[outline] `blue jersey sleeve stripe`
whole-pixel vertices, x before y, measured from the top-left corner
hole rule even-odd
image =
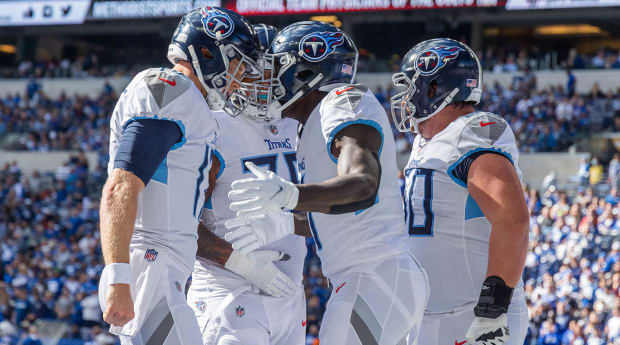
[[[161,118],[156,115],[152,117],[142,116],[138,116],[132,117],[122,126],[123,130],[130,124],[138,120],[161,120],[170,121],[176,123],[181,131],[182,135],[182,138],[172,146],[171,150],[175,150],[183,146],[186,142],[186,132],[184,124],[181,120],[177,120],[169,119],[165,117]]]
[[[335,128],[333,129],[328,138],[327,145],[327,151],[329,155],[333,162],[337,164],[338,160],[331,152],[331,147],[336,136],[340,131],[349,126],[356,125],[360,124],[370,126],[376,129],[380,133],[381,137],[381,145],[378,154],[380,157],[384,141],[384,134],[381,126],[376,122],[372,120],[359,119],[359,120],[348,121],[340,124]]]
[[[225,166],[225,161],[221,153],[215,149],[213,149],[213,154],[218,160],[220,164],[218,171],[216,175],[216,179],[220,178],[221,174],[222,175],[226,165]]]
[[[461,177],[457,176],[455,172],[456,168],[468,158],[475,154],[489,152],[487,153],[492,153],[499,154],[505,157],[514,165],[512,157],[509,153],[504,151],[499,148],[475,148],[477,149],[470,150],[448,168],[447,173],[455,183],[465,188],[467,188],[466,180]]]

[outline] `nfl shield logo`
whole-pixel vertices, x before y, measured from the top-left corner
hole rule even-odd
[[[243,317],[245,313],[244,307],[240,306],[239,306],[234,310],[236,311],[236,315],[239,317]]]
[[[202,313],[204,313],[206,309],[206,302],[205,304],[204,300],[199,300],[195,302],[196,309],[200,311]]]
[[[156,250],[152,249],[147,249],[145,253],[144,258],[147,262],[152,262],[156,260],[158,253]]]
[[[177,281],[175,281],[175,285],[178,291],[181,292],[182,292],[182,288],[181,284]]]
[[[270,125],[270,130],[273,135],[277,135],[278,133],[278,128],[276,126],[272,125]]]

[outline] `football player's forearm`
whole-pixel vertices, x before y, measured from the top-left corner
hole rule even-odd
[[[306,237],[310,237],[312,236],[307,217],[307,213],[303,212],[305,213],[296,213],[292,216],[294,216],[294,223],[295,231],[294,229],[295,234],[301,236]]]
[[[117,263],[129,263],[129,246],[134,228],[137,209],[137,199],[139,194],[144,188],[143,182],[136,176],[129,172],[119,169],[114,169],[103,189],[100,210],[100,229],[103,255],[106,264]]]
[[[299,191],[299,199],[295,210],[300,211],[329,213],[333,206],[356,203],[370,198],[376,190],[377,179],[370,174],[358,173],[353,173],[342,176],[338,176],[317,184],[298,185]]]
[[[306,211],[328,213],[332,210],[334,206],[352,204],[369,199],[377,192],[379,185],[381,170],[377,156],[370,151],[353,145],[347,145],[342,148],[340,154],[338,162],[338,176],[332,178],[317,184],[299,185],[299,198],[297,207],[295,209],[299,211]],[[365,208],[360,205],[359,209]]]
[[[528,225],[518,222],[515,224],[503,224],[492,227],[489,244],[489,255],[487,273],[486,277],[497,276],[503,279],[508,286],[514,288],[518,283],[522,275],[528,248]]]
[[[469,169],[468,182],[468,189],[473,198],[478,204],[492,227],[489,243],[489,252],[487,276],[497,276],[503,279],[508,286],[513,287],[518,283],[521,277],[527,252],[528,244],[529,217],[522,191],[521,185],[512,163],[504,157],[496,154],[484,154],[475,160]]]
[[[225,265],[233,250],[231,244],[216,235],[203,224],[199,222],[198,231],[198,244],[197,257],[223,265]]]

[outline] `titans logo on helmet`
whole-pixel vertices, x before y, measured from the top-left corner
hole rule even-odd
[[[337,32],[315,32],[307,35],[302,38],[299,44],[299,50],[304,53],[301,55],[310,62],[317,62],[322,60],[334,51],[336,47],[344,43],[344,34]]]
[[[218,39],[219,38],[225,38],[232,34],[234,29],[234,23],[230,17],[225,13],[221,11],[215,9],[211,7],[207,7],[202,9],[201,13],[203,17],[202,22],[204,28],[206,32],[210,37]]]
[[[415,66],[421,75],[429,75],[433,74],[440,69],[445,66],[448,61],[456,58],[461,51],[465,50],[456,46],[450,46],[440,45],[442,46],[433,47],[422,51],[418,56],[415,62]]]

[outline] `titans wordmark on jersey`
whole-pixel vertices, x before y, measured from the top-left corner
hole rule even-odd
[[[234,218],[235,214],[229,207],[228,193],[231,189],[231,183],[238,179],[254,177],[244,164],[248,161],[267,169],[292,182],[297,184],[295,143],[298,121],[285,119],[268,123],[258,123],[243,117],[234,119],[222,112],[217,112],[216,117],[219,126],[218,137],[214,153],[220,163],[220,167],[211,197],[206,201],[201,220],[204,224],[218,236],[222,238],[230,231],[223,224],[228,220]],[[304,256],[306,252],[304,238],[296,235],[290,235],[280,240],[267,245],[263,248],[283,251],[290,255],[291,260],[274,263],[295,282],[301,282]],[[194,267],[194,283],[208,285],[210,289],[219,287],[230,289],[247,283],[243,278],[210,261],[198,260]],[[293,226],[291,214],[269,214],[260,224],[267,227],[281,226],[286,227]]]
[[[414,141],[411,156],[406,168],[405,217],[410,238],[409,243],[413,253],[419,260],[429,276],[431,291],[427,311],[439,312],[477,301],[487,268],[489,238],[491,225],[467,190],[466,160],[482,153],[493,153],[502,155],[512,162],[520,178],[521,174],[518,164],[518,152],[513,133],[506,121],[494,114],[483,112],[475,112],[458,119],[428,141],[418,135]],[[522,292],[522,282],[515,290],[515,296]]]

